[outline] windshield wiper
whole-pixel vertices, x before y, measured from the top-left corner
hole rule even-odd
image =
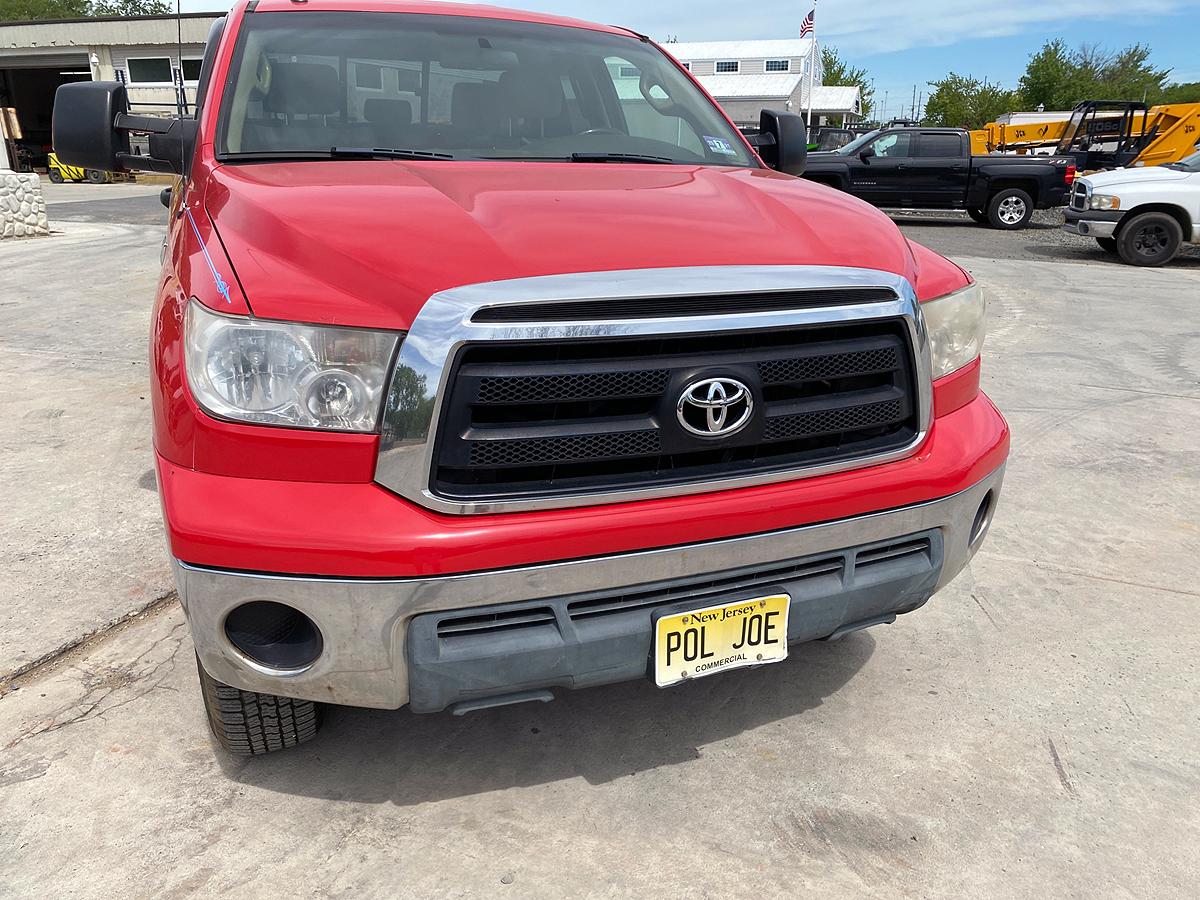
[[[451,154],[400,148],[369,148],[347,147],[333,147],[329,152],[330,157],[340,158],[385,159],[440,160],[453,160],[458,158]]]
[[[632,153],[610,152],[576,152],[571,154],[570,158],[572,162],[593,163],[601,163],[605,162],[626,163],[675,164],[676,160],[666,157]]]
[[[450,160],[463,158],[447,154],[405,149],[375,148],[334,147],[327,150],[274,150],[234,152],[221,155],[221,161],[265,161],[352,159],[401,159],[424,160]]]

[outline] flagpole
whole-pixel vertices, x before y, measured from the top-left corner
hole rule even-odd
[[[813,32],[812,33],[812,46],[810,51],[809,70],[808,97],[808,107],[806,128],[811,131],[812,123],[813,99],[813,88],[814,84],[815,70],[817,63],[817,45],[815,21],[815,12],[817,5],[817,0],[814,0],[812,15]]]

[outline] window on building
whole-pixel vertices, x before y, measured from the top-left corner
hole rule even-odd
[[[198,82],[200,78],[202,66],[202,59],[198,58],[191,59],[185,58],[182,62],[183,75],[185,82]]]
[[[790,72],[791,62],[789,59],[784,59],[780,60],[765,60],[765,72],[770,73],[785,73]]]
[[[739,61],[717,61],[715,65],[715,73],[720,74],[726,74],[739,73],[740,69],[740,65]]]
[[[169,84],[173,82],[172,65],[171,59],[167,57],[158,57],[154,58],[127,58],[127,65],[130,83],[162,83]]]
[[[918,156],[925,157],[957,158],[963,156],[962,138],[957,134],[927,134],[921,134],[918,144]]]
[[[355,83],[358,88],[373,90],[383,90],[383,71],[382,66],[365,63],[355,63]]]

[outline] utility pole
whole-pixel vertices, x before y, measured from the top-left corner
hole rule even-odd
[[[917,91],[917,87],[914,83],[912,102],[910,106],[910,114],[909,118],[914,120],[915,116],[916,102]]]
[[[878,118],[881,123],[886,123],[887,119],[886,120],[887,112],[889,91],[885,90],[884,100],[881,114]]]

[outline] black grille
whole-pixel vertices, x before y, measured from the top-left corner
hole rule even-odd
[[[1078,211],[1086,211],[1088,208],[1088,198],[1086,185],[1081,182],[1076,182],[1073,189],[1071,197],[1071,208]]]
[[[758,368],[763,385],[772,385],[812,379],[825,379],[871,372],[886,372],[897,368],[899,364],[897,348],[890,346],[866,351],[777,360],[759,364]]]
[[[470,465],[475,466],[514,466],[570,462],[583,458],[595,460],[655,454],[661,449],[658,432],[654,430],[509,440],[476,441],[470,444]]]
[[[902,418],[903,405],[898,399],[864,405],[789,416],[779,416],[768,419],[765,440],[777,440],[843,432],[897,421]]]
[[[575,374],[483,378],[480,383],[478,402],[484,404],[597,399],[607,397],[656,395],[664,390],[670,375],[669,369],[658,369],[629,372],[595,372]]]
[[[887,288],[864,287],[752,293],[744,294],[586,300],[487,307],[477,311],[471,319],[476,322],[533,322],[588,321],[688,316],[722,315],[895,301],[895,293]]]
[[[469,500],[533,498],[554,494],[598,492],[697,482],[863,457],[905,446],[915,438],[919,426],[915,371],[905,324],[901,320],[674,336],[467,344],[455,361],[439,423],[432,487],[444,498]],[[709,378],[729,378],[745,384],[754,400],[753,416],[738,433],[722,437],[697,436],[683,428],[677,417],[678,400],[690,384]]]
[[[696,602],[698,606],[708,598],[716,599],[731,592],[757,588],[768,588],[773,585],[826,578],[841,582],[845,568],[844,554],[838,554],[815,560],[791,561],[733,573],[719,573],[703,581],[689,581],[671,588],[656,587],[619,593],[613,593],[568,603],[567,614],[572,621],[580,621],[657,607],[684,599]]]

